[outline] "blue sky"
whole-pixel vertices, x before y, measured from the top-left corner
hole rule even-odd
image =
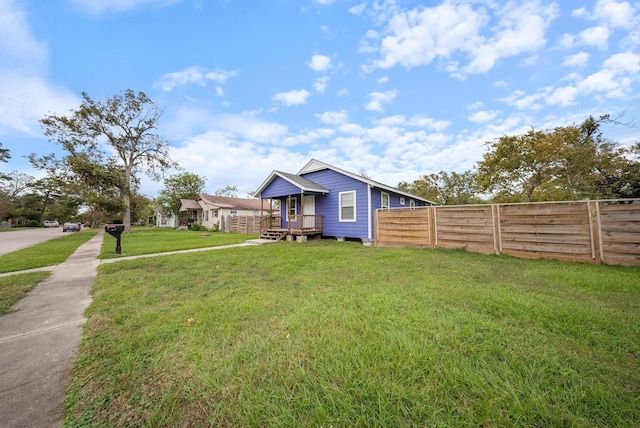
[[[42,154],[61,151],[44,137],[38,121],[49,112],[63,114],[80,105],[82,91],[99,100],[129,89],[145,92],[164,108],[159,130],[171,146],[171,156],[188,171],[206,176],[208,193],[228,185],[237,185],[240,197],[257,188],[273,169],[296,172],[312,157],[353,172],[366,172],[371,178],[392,185],[440,170],[463,172],[482,158],[484,143],[504,135],[579,123],[591,115],[624,113],[623,121],[640,121],[640,3],[636,1],[602,0],[572,1],[524,0],[512,1],[478,0],[425,1],[393,0],[0,0],[0,143],[11,150],[12,160],[0,166],[3,172],[17,170],[38,176],[23,156],[33,152]],[[607,126],[604,135],[626,146],[640,140],[640,128]],[[163,185],[143,178],[141,193],[154,197]]]

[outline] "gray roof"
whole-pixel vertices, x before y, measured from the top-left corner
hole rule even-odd
[[[218,196],[216,195],[200,194],[199,199],[211,206],[216,206],[220,208],[225,208],[249,210],[260,210],[262,207],[262,201],[259,199],[242,198]],[[269,209],[267,206],[265,210]]]
[[[329,190],[323,186],[299,175],[284,172],[280,171],[274,171],[281,177],[304,190],[308,191],[312,191],[324,193],[329,193]]]
[[[259,194],[273,181],[274,177],[279,177],[297,187],[304,192],[329,193],[329,190],[323,186],[299,175],[274,170],[270,175],[254,193]]]

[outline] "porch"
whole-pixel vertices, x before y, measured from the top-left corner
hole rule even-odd
[[[284,239],[287,235],[298,236],[320,236],[323,232],[323,215],[313,214],[315,215],[291,215],[288,220],[287,224],[283,226],[281,216],[266,216],[261,220],[260,229],[261,230],[260,237],[263,239],[269,239],[278,241]]]

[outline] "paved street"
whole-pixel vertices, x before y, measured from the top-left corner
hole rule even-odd
[[[63,236],[62,227],[56,228],[36,228],[12,231],[0,232],[0,255],[15,251],[27,247],[58,237]]]

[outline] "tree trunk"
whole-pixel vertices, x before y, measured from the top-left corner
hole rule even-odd
[[[131,232],[131,198],[130,191],[131,183],[131,168],[125,165],[125,174],[124,181],[122,184],[122,200],[123,202],[122,219],[125,229],[125,233]]]

